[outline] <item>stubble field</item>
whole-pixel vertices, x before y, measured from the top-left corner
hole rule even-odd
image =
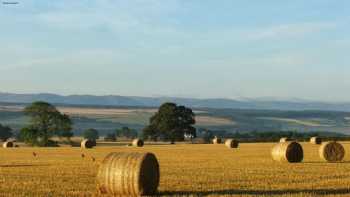
[[[240,144],[239,150],[229,149],[222,145],[194,145],[190,144],[168,145],[147,145],[141,148],[119,146],[111,147],[99,147],[89,150],[83,150],[79,148],[20,148],[6,149],[0,148],[0,196],[98,196],[95,180],[99,164],[106,155],[111,152],[154,152],[159,161],[161,176],[159,190],[159,195],[166,196],[350,196],[350,156],[346,155],[344,163],[325,163],[318,158],[318,145],[313,145],[306,143],[302,143],[304,150],[304,162],[296,164],[279,163],[272,161],[270,154],[273,143]],[[343,143],[348,153],[350,149],[350,143]],[[34,151],[38,156],[33,156]],[[86,157],[81,157],[82,152]],[[96,158],[94,162],[92,157]]]

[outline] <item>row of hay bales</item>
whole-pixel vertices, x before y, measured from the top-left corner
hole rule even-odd
[[[304,159],[304,154],[302,146],[298,142],[284,138],[282,138],[279,143],[274,146],[271,151],[271,155],[273,160],[281,162],[286,162],[295,163],[300,162]],[[329,162],[338,162],[342,161],[345,155],[345,150],[343,146],[339,143],[334,141],[326,142],[321,143],[322,139],[314,137],[310,139],[310,142],[314,144],[322,144],[319,148],[319,155],[322,160]]]
[[[239,142],[238,140],[232,139],[226,139],[225,141],[225,145],[229,148],[238,148]],[[322,143],[322,139],[318,137],[314,137],[310,138],[310,143],[315,144],[320,144]],[[212,141],[213,144],[220,144],[222,143],[222,139],[216,136],[215,136],[213,140]],[[294,141],[296,141],[290,138],[284,137],[280,139],[281,144],[282,143],[285,142]]]
[[[87,139],[86,139],[82,141],[80,145],[82,147],[80,148],[88,149],[92,148],[96,146],[96,141]],[[134,139],[131,144],[132,146],[137,147],[143,147],[144,145],[144,144],[143,140],[139,139]],[[7,141],[2,144],[3,149],[4,148],[11,148],[15,147],[15,146],[14,142],[10,141]]]
[[[225,142],[225,146],[229,148],[238,148],[239,144],[239,141],[234,139],[226,139]],[[212,144],[220,144],[222,143],[222,139],[215,136],[215,137],[212,142],[214,143]]]
[[[319,137],[311,137],[310,139],[310,143],[319,145],[320,144],[322,143],[322,139]],[[281,142],[296,141],[290,138],[284,137],[280,139],[280,143]]]
[[[81,144],[81,148],[88,149],[92,148],[96,146],[96,141],[91,140],[87,139],[86,139],[82,141]],[[140,139],[134,139],[131,144],[132,146],[137,147],[143,147],[144,145],[144,141]]]

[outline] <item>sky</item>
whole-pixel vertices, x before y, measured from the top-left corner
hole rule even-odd
[[[350,1],[346,0],[249,0],[115,0],[54,0],[12,0],[19,4],[3,4],[4,0],[0,0],[0,92],[27,93],[85,94],[104,95],[147,96],[169,96],[203,98],[279,98],[288,99],[295,98],[321,101],[342,102],[350,100]]]

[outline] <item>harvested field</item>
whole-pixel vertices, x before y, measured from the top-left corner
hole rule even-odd
[[[79,148],[32,148],[0,149],[0,193],[9,196],[97,196],[95,179],[99,164],[109,152],[151,152],[155,154],[160,164],[160,183],[159,187],[160,195],[167,196],[175,195],[194,196],[198,195],[207,196],[307,196],[350,196],[350,155],[346,155],[343,163],[328,163],[321,160],[318,154],[318,147],[308,143],[301,143],[304,150],[304,159],[302,163],[284,163],[274,162],[271,158],[270,151],[275,143],[253,143],[249,144],[241,143],[238,151],[232,151],[223,145],[191,145],[187,144],[165,145],[146,145],[143,149],[138,148],[121,146],[107,147],[98,147],[84,151]],[[95,162],[81,157],[82,152],[88,158],[92,157],[97,158]],[[350,143],[341,142],[346,150],[350,150]],[[33,152],[37,153],[37,157],[32,156]]]
[[[212,117],[208,116],[196,116],[196,124],[199,125],[203,126],[216,125],[234,125],[237,124],[233,121],[227,118]]]
[[[323,124],[314,120],[302,120],[286,118],[267,117],[262,117],[258,119],[271,120],[279,121],[283,122],[296,124],[305,126],[316,127],[331,127],[332,125],[327,124]]]

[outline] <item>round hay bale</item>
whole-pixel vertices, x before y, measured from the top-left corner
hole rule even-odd
[[[119,152],[117,153],[111,153],[105,157],[100,166],[97,177],[97,183],[99,191],[103,194],[108,194],[118,196],[130,196],[153,195],[157,192],[157,190],[159,183],[160,172],[159,171],[159,164],[154,154],[150,153],[125,153]]]
[[[7,141],[3,143],[3,148],[10,148],[14,147],[14,146],[13,142],[9,141]]]
[[[96,146],[96,142],[88,139],[86,139],[82,141],[81,144],[81,148],[86,148],[84,149],[90,148],[94,148],[92,147]]]
[[[144,141],[140,139],[134,139],[132,142],[132,146],[139,147],[143,147],[144,145]]]
[[[238,148],[239,144],[239,142],[237,140],[233,139],[228,139],[225,141],[225,145],[229,148]]]
[[[310,139],[310,143],[318,145],[322,143],[322,139],[319,137],[311,137]]]
[[[339,143],[332,141],[333,142],[328,142],[324,143],[320,146],[319,151],[320,158],[328,162],[337,162],[342,161],[345,155],[345,150],[343,146]]]
[[[285,142],[294,141],[292,139],[287,137],[284,137],[280,139],[280,142]]]
[[[284,143],[279,143],[274,146],[271,152],[272,158],[273,160],[281,162],[288,162],[292,163],[301,162],[303,159],[303,149],[301,145],[299,143],[295,142],[282,142]]]
[[[219,138],[215,137],[213,140],[213,144],[221,144],[222,142],[221,138]]]

